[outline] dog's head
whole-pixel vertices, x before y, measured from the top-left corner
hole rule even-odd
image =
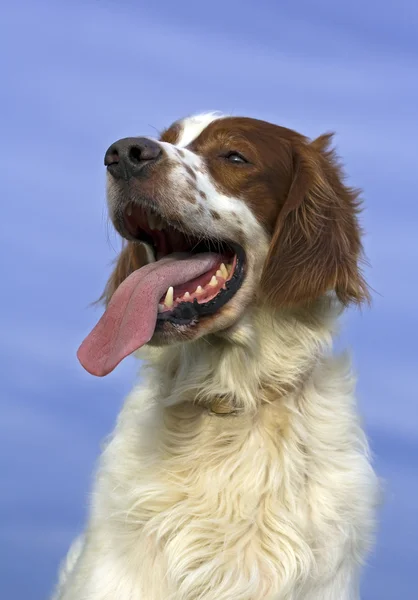
[[[91,372],[105,375],[125,356],[145,343],[161,345],[192,340],[210,333],[229,331],[251,303],[266,303],[272,308],[305,306],[332,290],[343,304],[362,302],[367,296],[367,288],[358,268],[362,250],[357,215],[359,208],[358,193],[344,185],[340,168],[330,147],[330,135],[324,135],[312,142],[294,131],[252,118],[223,117],[207,114],[177,122],[163,132],[159,140],[148,138],[124,138],[112,144],[106,153],[108,203],[110,216],[116,229],[127,242],[105,289],[104,298],[108,306],[107,312],[81,348],[80,359]],[[109,359],[111,346],[118,349]]]

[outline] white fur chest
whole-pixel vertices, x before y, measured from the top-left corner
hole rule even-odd
[[[372,520],[371,508],[363,499],[371,496],[369,486],[374,484],[367,458],[367,449],[352,410],[351,382],[337,362],[323,367],[306,387],[299,398],[283,398],[271,405],[265,405],[253,416],[215,416],[189,404],[166,409],[146,399],[147,392],[134,391],[123,410],[115,435],[105,452],[98,480],[85,562],[100,552],[100,568],[92,571],[89,600],[107,598],[129,600],[226,600],[303,599],[305,584],[313,575],[318,582],[349,556],[353,559],[363,552]],[[94,595],[96,577],[108,578],[108,596]]]

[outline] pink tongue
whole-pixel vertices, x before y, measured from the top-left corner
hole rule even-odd
[[[159,301],[169,287],[181,285],[205,273],[218,265],[221,259],[218,255],[209,253],[195,255],[175,254],[145,266],[134,272],[121,284],[112,297],[107,309],[93,330],[82,343],[77,354],[79,361],[88,372],[97,376],[107,375],[127,356],[148,342],[152,338],[156,324]]]

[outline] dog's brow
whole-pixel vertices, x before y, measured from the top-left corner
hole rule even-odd
[[[224,117],[223,115],[213,112],[212,112],[185,118],[181,123],[182,127],[182,131],[176,145],[179,147],[186,147],[196,139],[203,131],[207,127],[214,121]]]

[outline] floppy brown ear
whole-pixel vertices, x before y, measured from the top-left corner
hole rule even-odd
[[[98,302],[104,302],[106,307],[112,296],[121,283],[134,271],[140,268],[149,262],[146,248],[142,243],[128,242],[121,252],[116,260],[115,267],[108,280],[104,290]]]
[[[334,290],[343,304],[360,303],[369,299],[367,285],[361,274],[359,266],[362,256],[361,231],[357,217],[360,211],[359,192],[344,185],[342,171],[330,146],[332,135],[328,134],[320,137],[310,144],[302,143],[294,151],[294,177],[288,196],[278,217],[264,269],[261,283],[266,299],[275,306],[293,306],[309,303],[330,290]]]

